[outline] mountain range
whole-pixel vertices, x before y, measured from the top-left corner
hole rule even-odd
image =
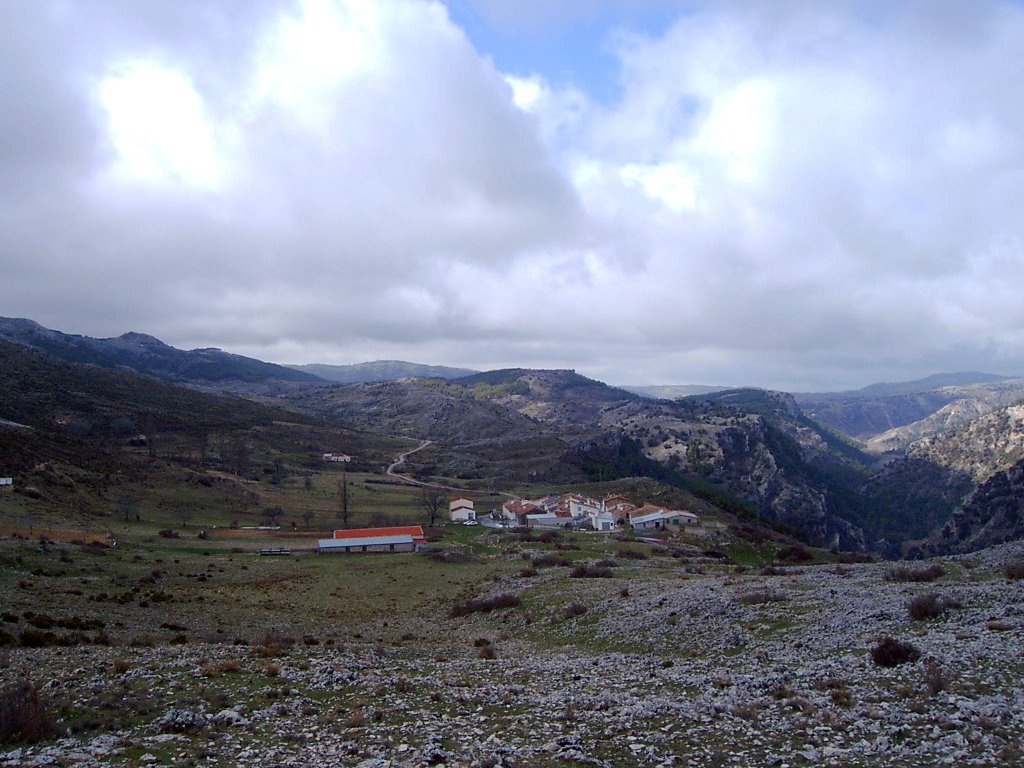
[[[6,392],[0,420],[33,426],[32,461],[44,460],[48,450],[68,455],[72,439],[164,431],[196,411],[224,413],[223,400],[198,403],[195,387],[233,391],[275,406],[232,398],[240,414],[262,407],[258,422],[234,425],[226,417],[202,430],[180,425],[177,445],[215,431],[223,444],[232,428],[251,434],[295,421],[305,430],[339,430],[363,445],[406,437],[434,440],[434,450],[410,457],[411,471],[422,477],[458,478],[477,487],[498,489],[524,483],[561,484],[639,475],[654,477],[721,506],[798,532],[814,543],[893,555],[967,550],[1019,536],[1024,480],[1024,380],[979,373],[948,374],[908,383],[877,385],[852,392],[791,394],[761,390],[706,387],[674,399],[653,396],[659,389],[618,389],[567,370],[512,369],[479,373],[391,361],[355,366],[281,366],[212,349],[182,351],[139,333],[101,340],[50,331],[29,320],[0,319]],[[0,443],[11,449],[25,436],[5,426]],[[42,436],[52,431],[60,440],[47,442]]]

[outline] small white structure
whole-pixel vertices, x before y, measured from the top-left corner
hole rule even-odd
[[[542,512],[538,514],[526,514],[526,525],[529,527],[561,528],[566,527],[571,527],[572,519],[555,514]]]
[[[660,530],[664,528],[664,512],[659,511],[641,515],[635,515],[630,518],[630,522],[634,530]]]
[[[347,463],[351,461],[351,457],[345,454],[327,453],[323,453],[323,460],[331,462],[343,462]]]
[[[0,477],[0,492],[8,492],[13,490],[13,477]]]
[[[476,520],[475,506],[473,501],[464,497],[460,497],[450,501],[449,506],[450,519],[453,521],[459,521],[463,522]]]

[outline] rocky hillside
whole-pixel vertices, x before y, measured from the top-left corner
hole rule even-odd
[[[941,525],[918,550],[919,554],[970,552],[993,545],[1024,539],[1024,459],[1005,469],[996,472],[979,485],[962,506],[956,509],[948,521]]]
[[[247,383],[271,381],[294,382],[312,382],[323,381],[311,374],[214,349],[178,350],[151,336],[138,333],[127,333],[115,338],[100,339],[77,335],[71,335],[48,329],[30,320],[22,319],[0,318],[0,338],[45,352],[70,362],[85,363],[108,368],[123,368],[169,380],[209,383],[240,382]]]
[[[386,381],[414,377],[451,379],[465,377],[478,372],[473,370],[443,366],[424,365],[402,361],[385,360],[346,365],[311,364],[287,366],[288,368],[310,374],[332,382],[346,384]]]
[[[871,436],[865,443],[866,449],[872,453],[903,452],[915,441],[949,432],[1001,407],[1014,404],[1024,399],[1024,380],[1014,379],[991,384],[960,388],[946,388],[938,392],[943,395],[948,395],[954,398],[933,413],[918,421]]]

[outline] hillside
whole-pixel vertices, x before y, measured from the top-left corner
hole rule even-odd
[[[178,350],[151,336],[138,333],[127,333],[115,338],[100,339],[77,335],[71,335],[48,329],[30,320],[0,318],[0,338],[45,352],[70,362],[85,363],[108,368],[123,368],[169,380],[210,383],[239,382],[249,383],[269,381],[298,382],[316,382],[322,380],[312,374],[215,349]]]
[[[917,440],[939,435],[953,430],[1002,406],[1011,405],[1024,399],[1024,380],[1014,379],[990,384],[967,387],[947,387],[935,393],[953,398],[948,403],[926,417],[904,426],[894,428],[873,436],[866,440],[866,449],[873,453],[901,452]]]
[[[308,364],[287,366],[288,368],[313,375],[332,382],[344,384],[367,383],[417,377],[450,379],[463,377],[478,373],[473,370],[443,366],[425,365],[401,361],[385,360],[346,365]]]
[[[358,458],[351,469],[385,466],[402,443],[332,425],[319,418],[264,405],[233,396],[202,392],[131,372],[69,362],[24,346],[0,340],[0,387],[5,394],[0,406],[0,474],[17,477],[17,508],[39,520],[50,518],[58,522],[108,516],[126,497],[168,504],[191,498],[198,507],[215,506],[244,510],[259,502],[244,481],[282,481],[319,464],[319,451],[346,450]]]

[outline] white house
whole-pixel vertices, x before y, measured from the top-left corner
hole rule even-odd
[[[471,521],[476,520],[475,506],[472,500],[461,497],[450,500],[449,507],[450,519],[453,521]]]
[[[640,515],[634,515],[630,517],[630,522],[634,530],[660,530],[664,528],[664,512],[658,511]]]
[[[598,509],[591,512],[589,515],[590,524],[595,531],[613,531],[615,524],[615,518],[614,513],[608,510]]]
[[[323,460],[331,462],[343,462],[347,463],[351,461],[351,457],[347,455],[343,454],[327,453],[323,453]]]

